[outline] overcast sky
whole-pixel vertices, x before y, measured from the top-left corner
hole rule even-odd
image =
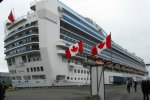
[[[91,18],[107,32],[111,32],[113,41],[114,41],[130,52],[134,53],[138,56],[142,58],[146,63],[150,63],[150,11],[150,0],[59,0],[61,1],[65,4],[70,7],[78,13],[82,15],[83,16]],[[30,11],[30,3],[36,0],[3,0],[3,1],[0,5],[0,72],[2,71],[7,72],[8,70],[6,62],[4,59],[5,55],[4,54],[4,27],[4,23],[7,18],[9,14],[11,9],[14,8],[15,13],[15,17],[19,17],[26,14],[26,12]]]

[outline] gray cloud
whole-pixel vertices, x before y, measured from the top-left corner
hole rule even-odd
[[[90,17],[91,18],[99,24],[107,32],[111,32],[113,41],[114,41],[126,49],[128,49],[128,51],[136,53],[136,55],[143,58],[145,62],[150,63],[150,51],[149,53],[150,47],[150,43],[148,42],[150,38],[150,27],[149,29],[150,23],[150,1],[148,0],[60,0],[80,14],[86,17]],[[3,32],[4,21],[6,20],[11,8],[14,8],[16,17],[18,17],[26,14],[27,11],[29,11],[30,3],[35,0],[24,0],[26,1],[18,0],[4,0],[0,5],[0,14],[1,12],[0,20],[0,35],[1,33],[0,40],[0,62],[2,66],[0,66],[0,71],[8,71],[6,62],[4,60],[5,55],[3,54],[4,52],[4,47],[3,49],[4,43],[3,44],[4,37],[4,30]]]

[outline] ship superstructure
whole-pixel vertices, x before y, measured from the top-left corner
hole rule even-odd
[[[82,16],[77,13],[59,1],[55,0],[42,0],[40,1],[31,3],[31,8],[32,12],[29,12],[27,15],[15,20],[15,22],[10,24],[11,23],[6,22],[5,27],[5,34],[6,36],[4,40],[6,49],[5,52],[9,70],[12,82],[15,87],[34,87],[41,86],[64,85],[85,85],[90,83],[90,76],[89,69],[84,67],[83,64],[87,57],[87,55],[91,55],[91,48],[105,38],[107,34],[102,28],[90,19]],[[111,84],[109,80],[109,76],[119,76],[127,78],[131,78],[137,81],[139,81],[145,77],[148,73],[145,67],[145,64],[142,59],[130,53],[118,45],[112,41],[112,50],[105,50],[99,55],[97,57],[115,62],[111,66],[107,66],[105,70],[105,84]],[[68,60],[65,56],[65,52],[66,48],[75,43],[82,40],[84,43],[84,53],[78,54],[74,57]],[[117,63],[118,64],[123,65],[118,67]]]

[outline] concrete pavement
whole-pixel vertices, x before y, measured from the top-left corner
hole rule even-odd
[[[69,88],[46,88],[30,89],[22,89],[16,90],[12,92],[6,92],[6,96],[5,100],[85,100],[85,97],[90,95],[89,87],[71,87]],[[143,96],[140,87],[139,88],[138,86],[137,93],[135,93],[132,87],[131,90],[131,94],[127,93],[126,87],[123,85],[119,86],[106,86],[105,89],[105,94],[106,100],[143,100]]]

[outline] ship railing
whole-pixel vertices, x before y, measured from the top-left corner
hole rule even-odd
[[[6,28],[9,30],[19,23],[21,21],[23,21],[27,19],[27,15],[24,15],[20,17],[15,19],[14,23],[10,23],[7,19],[6,22],[5,21],[6,24]]]
[[[11,57],[16,56],[20,54],[27,53],[28,52],[29,53],[31,51],[39,51],[41,49],[37,48],[29,48],[31,49],[27,49],[17,52],[18,53],[14,53],[7,55],[6,55],[5,59],[7,59]]]
[[[27,45],[31,43],[38,43],[40,41],[34,40],[29,40],[25,42],[24,43],[15,45],[15,46],[8,49],[3,52],[5,53],[12,50],[17,48],[21,46]]]
[[[22,36],[23,37],[18,37],[15,39],[8,42],[4,44],[4,48],[5,47],[12,43],[13,42],[17,41],[26,37],[29,36],[36,35],[34,34],[38,35],[38,33],[31,33],[27,34]]]
[[[36,25],[24,26],[22,29],[18,30],[14,30],[13,32],[6,34],[8,35],[4,38],[4,42],[5,41],[13,35],[17,33],[19,33],[26,30],[27,29],[31,27],[35,27],[39,24],[34,24]]]
[[[27,19],[28,15],[28,14],[35,13],[33,11],[29,11],[28,10],[27,15],[24,15],[20,17],[14,19],[16,20],[12,23],[10,23],[7,19],[5,22],[6,28],[9,30],[19,23],[21,21],[23,21]]]

